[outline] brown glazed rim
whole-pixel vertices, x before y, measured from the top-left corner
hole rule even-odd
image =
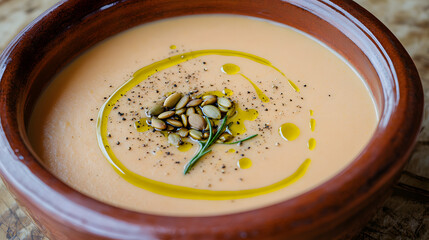
[[[267,1],[251,0],[229,1],[223,0],[189,1],[186,10],[178,0],[141,1],[155,11],[161,7],[167,9],[161,14],[148,17],[151,21],[168,17],[204,13],[226,13],[248,15],[272,20],[270,12],[289,4],[298,9],[298,13],[312,13],[315,21],[328,22],[358,46],[370,61],[380,80],[381,92],[374,94],[379,103],[380,121],[375,134],[362,153],[345,169],[333,178],[312,190],[289,200],[265,208],[234,214],[209,217],[168,217],[139,213],[114,207],[95,200],[72,189],[49,173],[39,164],[28,143],[25,127],[31,107],[43,86],[31,87],[35,79],[51,79],[56,72],[78,54],[94,44],[131,26],[124,26],[114,11],[136,3],[130,0],[112,1],[63,0],[27,26],[9,45],[0,57],[0,172],[6,184],[21,203],[29,203],[39,211],[72,229],[108,238],[137,239],[144,236],[160,238],[177,237],[198,238],[210,236],[214,238],[253,238],[263,236],[273,236],[286,229],[290,236],[324,236],[339,227],[336,219],[342,217],[344,222],[353,221],[346,216],[354,216],[378,191],[384,191],[386,184],[390,186],[404,165],[415,143],[421,124],[423,109],[423,93],[418,73],[410,57],[400,43],[386,27],[373,16],[354,2],[341,0],[309,0]],[[96,16],[104,14],[111,16],[103,18],[111,21],[116,18],[118,28],[89,39],[87,43],[73,43],[67,40],[67,31],[76,31],[76,25],[83,27],[86,32],[101,30],[103,25],[89,24],[86,29],[84,23],[97,21]],[[43,46],[57,44],[63,48],[50,51]],[[55,61],[59,62],[51,71],[47,65]],[[141,22],[136,18],[127,21],[137,25]],[[249,10],[251,6],[261,7],[259,12]],[[306,23],[302,23],[300,30],[306,32]],[[264,11],[264,4],[270,4],[270,10]],[[313,30],[309,35],[318,35],[317,30]],[[310,233],[319,227],[319,233]],[[338,52],[344,56],[348,53]],[[69,49],[80,49],[74,52]]]

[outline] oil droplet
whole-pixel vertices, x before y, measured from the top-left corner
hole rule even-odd
[[[247,169],[251,167],[252,165],[252,161],[248,158],[241,158],[237,163],[238,167],[242,169]]]
[[[221,92],[226,96],[232,96],[233,95],[233,91],[230,89],[226,88]]]
[[[312,132],[313,130],[314,132],[316,123],[315,119],[311,118],[313,119],[310,119],[310,128]]]
[[[269,102],[269,98],[264,94],[262,90],[247,77],[243,74],[239,74],[243,77],[249,81],[254,88],[256,92],[258,97],[260,98],[262,102]]]
[[[178,147],[178,150],[182,152],[186,152],[190,150],[192,148],[193,144],[189,142],[186,142],[186,140],[183,144]]]
[[[233,93],[233,91],[229,89],[225,89],[221,92],[222,91],[210,91],[206,92],[203,94],[197,96],[197,98],[199,98],[203,96],[210,95],[214,95],[218,97],[220,97],[231,96]]]
[[[310,112],[310,116],[313,116],[314,112],[313,110],[308,111]]]
[[[310,138],[308,142],[308,146],[309,150],[313,150],[315,148],[316,144],[316,140],[314,138]]]
[[[243,110],[236,105],[238,104],[235,104],[235,108],[236,110],[234,114],[228,119],[228,123],[232,122],[235,124],[233,124],[229,127],[230,133],[234,136],[245,134],[247,130],[244,123],[246,121],[254,121],[258,116],[258,111],[254,109]]]
[[[227,153],[235,153],[236,150],[231,148],[231,149],[228,150]]]
[[[236,74],[240,71],[240,67],[239,66],[234,64],[228,63],[229,64],[225,64],[221,67],[221,71],[227,74],[232,75]]]
[[[300,90],[298,86],[292,81],[288,79],[288,81],[290,85],[296,92],[300,92]]]
[[[135,122],[134,125],[134,126],[138,132],[145,132],[151,129],[152,127],[147,124],[147,118],[141,118],[141,119]]]
[[[168,137],[168,136],[170,132],[168,131],[159,131],[159,133],[161,133],[164,137]]]
[[[173,50],[177,48],[177,46],[175,45],[171,45],[170,48],[171,49]]]
[[[292,123],[285,123],[284,125],[283,123],[279,129],[279,132],[283,139],[284,139],[287,141],[292,141],[299,137],[300,133],[300,129],[294,124]]]
[[[240,67],[234,64],[228,63],[226,64],[225,64],[221,67],[221,71],[227,74],[231,75],[238,74],[240,71]],[[263,102],[269,102],[269,99],[257,85],[247,77],[243,74],[239,74],[247,80],[248,80],[255,90],[258,96],[261,100]]]

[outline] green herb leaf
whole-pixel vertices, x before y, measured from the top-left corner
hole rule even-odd
[[[224,142],[221,144],[229,144],[229,145],[241,143],[245,141],[249,140],[259,135],[257,134],[253,134],[255,135],[252,135],[244,139],[233,142]]]
[[[199,160],[205,155],[210,152],[212,151],[208,148],[215,143],[220,136],[222,134],[225,132],[227,127],[231,126],[231,123],[227,125],[226,123],[227,121],[227,116],[225,116],[221,121],[220,125],[218,127],[216,134],[215,133],[213,137],[213,128],[209,119],[206,116],[205,118],[209,127],[209,136],[207,140],[208,141],[198,141],[200,147],[198,151],[194,157],[185,165],[184,170],[184,174],[187,174],[198,161]],[[257,136],[257,134],[251,136],[241,140],[235,142],[227,143],[223,143],[226,144],[235,144],[240,143],[253,138]]]
[[[211,152],[211,150],[207,150],[217,139],[220,135],[222,130],[225,126],[227,118],[222,119],[222,123],[220,127],[219,127],[217,132],[213,137],[213,131],[212,126],[210,121],[207,117],[205,118],[209,127],[209,137],[207,141],[205,143],[201,141],[199,141],[200,148],[197,153],[185,166],[184,170],[184,174],[187,174],[190,170],[196,163],[199,159],[200,159],[206,154],[210,152]]]

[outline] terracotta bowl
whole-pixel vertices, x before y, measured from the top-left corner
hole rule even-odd
[[[276,239],[325,239],[350,238],[367,222],[390,192],[391,187],[399,175],[411,152],[420,129],[423,109],[423,97],[421,83],[414,64],[402,46],[389,30],[372,15],[352,1],[336,0],[327,1],[321,0],[189,0],[185,1],[171,0],[144,1],[122,0],[100,0],[96,1],[78,0],[63,0],[27,26],[9,45],[0,58],[0,173],[10,191],[51,239]],[[86,196],[72,189],[56,178],[40,165],[28,141],[26,127],[35,101],[54,75],[79,54],[100,41],[127,29],[146,22],[177,16],[209,13],[224,13],[245,15],[268,19],[289,25],[310,34],[328,45],[351,62],[368,83],[381,116],[376,132],[362,153],[345,169],[333,178],[314,189],[299,196],[275,205],[242,213],[210,217],[169,217],[144,214],[113,207]]]

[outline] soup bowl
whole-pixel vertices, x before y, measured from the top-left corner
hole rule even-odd
[[[352,1],[334,0],[330,1],[318,0],[213,0],[197,1],[158,0],[154,1],[112,0],[89,1],[81,0],[63,0],[40,16],[19,33],[0,56],[0,170],[1,176],[9,190],[47,236],[53,239],[290,239],[308,239],[321,238],[328,239],[349,238],[356,234],[375,212],[376,208],[385,200],[411,153],[421,126],[423,107],[423,94],[420,80],[412,60],[399,42],[387,28],[368,12]],[[135,26],[157,20],[178,16],[215,13],[236,14],[261,18],[289,25],[313,36],[333,49],[351,63],[363,77],[373,95],[380,118],[374,135],[361,153],[344,169],[332,178],[311,190],[291,199],[264,208],[233,214],[204,217],[176,217],[160,216],[129,211],[100,202],[76,191],[55,177],[41,165],[28,140],[26,129],[35,102],[54,75],[81,53],[102,40]]]

